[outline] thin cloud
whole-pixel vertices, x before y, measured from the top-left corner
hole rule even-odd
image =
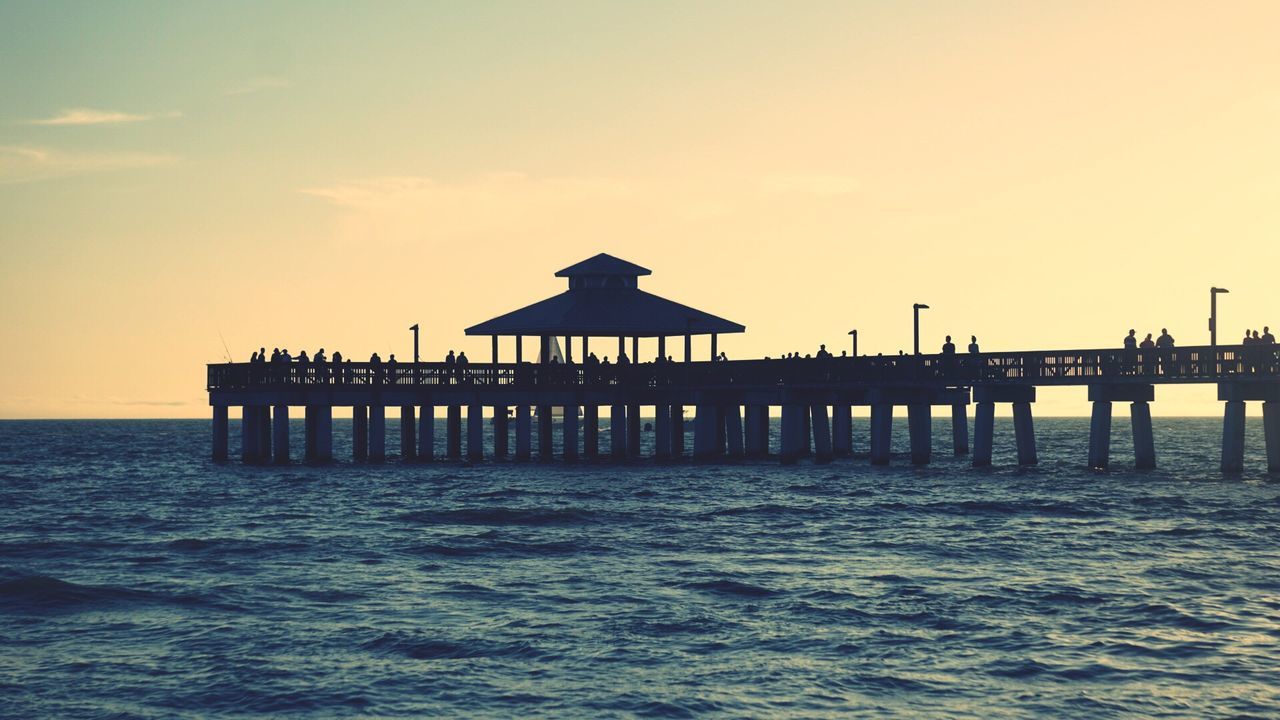
[[[69,152],[46,148],[19,146],[0,146],[0,184],[11,184],[31,182],[116,170],[170,165],[180,161],[177,156],[158,154],[105,152],[101,153]]]
[[[76,126],[117,124],[143,122],[153,120],[178,118],[183,115],[178,111],[154,114],[137,114],[89,108],[73,108],[64,110],[60,113],[48,118],[30,120],[26,124],[42,126]]]
[[[223,94],[229,96],[247,95],[270,90],[287,88],[291,86],[291,82],[286,78],[278,76],[260,76],[248,80],[238,85],[226,89]]]
[[[796,194],[823,197],[840,197],[854,194],[862,187],[857,179],[848,176],[830,175],[774,175],[762,178],[759,182],[759,189],[766,194]]]

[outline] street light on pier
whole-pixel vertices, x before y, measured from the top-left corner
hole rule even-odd
[[[858,355],[858,329],[853,329],[848,333],[852,338],[852,356],[856,358]]]
[[[1230,293],[1226,288],[1211,287],[1211,313],[1209,321],[1209,327],[1211,335],[1211,347],[1214,348],[1216,356],[1217,334],[1217,294]]]
[[[928,304],[917,303],[913,304],[914,350],[914,354],[920,355],[919,332],[919,311],[923,309],[929,309]]]
[[[414,363],[419,363],[419,325],[415,323],[414,325],[409,328],[413,333],[414,338],[413,345],[413,351]]]

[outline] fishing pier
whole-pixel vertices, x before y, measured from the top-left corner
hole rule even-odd
[[[444,459],[537,461],[589,459],[628,460],[641,457],[642,411],[652,418],[652,456],[659,460],[715,461],[773,457],[790,464],[808,456],[819,463],[853,455],[854,406],[870,408],[870,463],[889,464],[894,407],[907,407],[911,463],[926,464],[931,461],[934,408],[950,413],[953,453],[970,456],[975,467],[992,464],[996,403],[1011,404],[1018,463],[1037,463],[1033,410],[1038,386],[1084,386],[1092,406],[1087,465],[1107,468],[1114,403],[1129,403],[1137,468],[1157,466],[1150,409],[1157,385],[1213,383],[1223,404],[1222,467],[1226,473],[1243,470],[1246,402],[1262,402],[1268,470],[1280,472],[1280,364],[1275,345],[1194,346],[1137,351],[1118,349],[1052,350],[956,354],[717,360],[717,335],[746,331],[744,326],[639,290],[638,280],[648,269],[602,254],[556,273],[570,282],[566,292],[467,329],[466,334],[491,337],[491,359],[466,365],[422,362],[265,363],[208,364],[207,387],[213,412],[213,460],[229,459],[229,408],[241,407],[240,458],[249,463],[290,463],[289,419],[292,408],[302,408],[305,419],[305,462],[332,462],[333,408],[352,408],[352,459],[377,463],[386,459],[386,414],[399,408],[401,459],[434,461],[436,409],[446,412]],[[627,363],[588,363],[593,340],[630,357]],[[705,361],[692,358],[692,337],[709,335],[711,352]],[[638,362],[641,338],[656,340],[656,362]],[[770,417],[776,407],[781,415],[780,444],[770,446]],[[609,447],[601,448],[601,408],[608,408]],[[537,337],[538,357],[524,358],[522,338]],[[667,353],[667,339],[684,342],[679,361]],[[503,362],[501,339],[511,337],[512,357]],[[487,416],[493,417],[490,444],[485,445]],[[975,404],[971,444],[968,411]],[[555,350],[563,342],[561,363]]]

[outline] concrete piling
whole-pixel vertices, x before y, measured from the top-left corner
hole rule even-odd
[[[467,459],[472,462],[483,460],[484,456],[484,425],[483,406],[478,403],[471,403],[467,409]]]
[[[452,404],[447,407],[446,416],[446,457],[451,460],[459,460],[462,456],[462,435],[461,405]]]
[[[1013,406],[1015,437],[1019,465],[1036,465],[1038,461],[1035,434],[1030,402],[1014,402]]]
[[[703,402],[696,405],[696,412],[694,424],[694,459],[698,461],[705,461],[713,459],[719,456],[717,445],[717,424],[719,416],[714,405],[709,402]]]
[[[616,461],[625,459],[627,455],[627,440],[626,436],[627,430],[626,406],[620,403],[616,403],[611,406],[610,427],[610,453],[611,459]]]
[[[586,459],[591,460],[597,459],[599,455],[599,407],[592,402],[583,407],[583,454]]]
[[[369,405],[369,445],[368,458],[370,462],[383,462],[386,458],[386,433],[385,406],[378,404]]]
[[[531,457],[531,440],[532,430],[531,423],[530,406],[526,404],[516,405],[516,447],[514,459],[519,462],[528,462]]]
[[[1245,432],[1245,402],[1240,400],[1233,400],[1225,403],[1221,463],[1222,471],[1228,473],[1238,473],[1243,471],[1244,444]]]
[[[228,405],[213,405],[212,432],[212,461],[217,462],[226,462],[228,458],[228,428],[229,424],[228,415]]]
[[[352,408],[352,458],[356,461],[367,461],[369,450],[368,406],[357,405]]]
[[[952,415],[953,447],[954,455],[958,457],[969,454],[969,436],[967,412],[967,404],[961,403],[956,403],[951,406]]]
[[[670,405],[671,449],[671,458],[678,458],[683,457],[685,444],[684,415],[684,405]]]
[[[671,428],[670,405],[658,404],[655,407],[654,436],[654,455],[656,459],[669,459],[671,452]]]
[[[916,465],[928,464],[931,460],[932,432],[931,406],[926,403],[910,403],[908,407],[908,424],[912,463]]]
[[[805,405],[790,402],[782,404],[781,433],[781,442],[780,461],[785,464],[793,464],[797,462],[803,453],[804,443],[802,436],[805,430],[804,416],[807,409]]]
[[[273,459],[276,464],[288,464],[290,460],[289,433],[289,405],[279,404],[274,407],[272,420],[273,434]]]
[[[1263,411],[1264,431],[1268,468],[1268,472],[1280,472],[1280,402],[1274,401],[1264,401],[1262,407]]]
[[[1095,469],[1104,469],[1108,467],[1109,459],[1112,413],[1112,402],[1104,400],[1096,400],[1093,404],[1090,428],[1088,459],[1088,467]]]
[[[413,405],[407,405],[400,408],[400,431],[401,459],[410,460],[416,459],[417,455],[415,409]]]
[[[504,405],[493,406],[493,434],[494,438],[493,455],[494,459],[506,459],[509,451],[509,423],[508,407]]]
[[[553,420],[551,405],[543,404],[537,406],[537,428],[539,461],[546,462],[551,461],[554,456]]]
[[[332,406],[328,405],[317,406],[316,434],[317,438],[317,449],[315,461],[319,463],[332,463]]]
[[[1150,405],[1146,402],[1132,402],[1131,407],[1131,419],[1135,456],[1135,468],[1140,469],[1154,469],[1156,465],[1156,459]]]
[[[890,464],[891,451],[893,416],[893,405],[886,403],[876,403],[871,406],[871,425],[870,460],[873,465],[886,465]]]
[[[852,410],[851,406],[847,404],[837,404],[832,407],[832,452],[835,457],[847,457],[853,454],[853,443]]]
[[[975,467],[990,466],[992,462],[994,433],[994,402],[986,401],[980,401],[976,404],[973,461]]]
[[[810,408],[810,413],[815,459],[817,463],[829,463],[833,457],[832,440],[830,430],[830,425],[825,404],[813,404]]]
[[[641,456],[641,413],[639,404],[627,404],[627,431],[626,435],[627,441],[627,453],[628,457],[637,458]]]
[[[576,460],[579,456],[578,445],[579,419],[578,415],[579,409],[577,405],[565,405],[562,425],[563,447],[563,456],[565,460]]]
[[[741,409],[736,403],[719,408],[723,419],[723,425],[727,443],[726,452],[727,456],[732,459],[742,459],[745,455]]]
[[[243,406],[241,414],[241,460],[245,463],[253,463],[258,462],[260,434],[258,430],[258,425],[260,421],[260,417],[255,406]]]
[[[257,461],[265,463],[272,461],[273,455],[272,449],[273,441],[273,431],[271,413],[271,406],[264,405],[256,408],[258,416],[256,427],[259,434],[257,448],[258,454]]]
[[[434,404],[421,404],[419,408],[418,437],[418,459],[422,461],[432,461],[434,457],[434,429],[435,425]]]

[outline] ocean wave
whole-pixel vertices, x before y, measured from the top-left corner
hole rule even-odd
[[[46,576],[33,575],[0,581],[0,608],[15,611],[51,609],[64,609],[80,607],[97,607],[121,603],[152,602],[168,599],[149,592],[110,586],[81,585]]]
[[[388,632],[361,644],[360,649],[377,654],[401,656],[416,660],[459,660],[479,658],[507,658],[529,660],[545,658],[548,654],[527,642],[500,642],[476,638],[464,640],[447,640],[427,637],[416,633],[400,632]]]
[[[495,525],[552,526],[581,525],[603,521],[607,518],[598,513],[578,508],[524,508],[495,507],[491,508],[468,508],[453,510],[421,510],[398,514],[394,517],[401,522],[424,525]]]

